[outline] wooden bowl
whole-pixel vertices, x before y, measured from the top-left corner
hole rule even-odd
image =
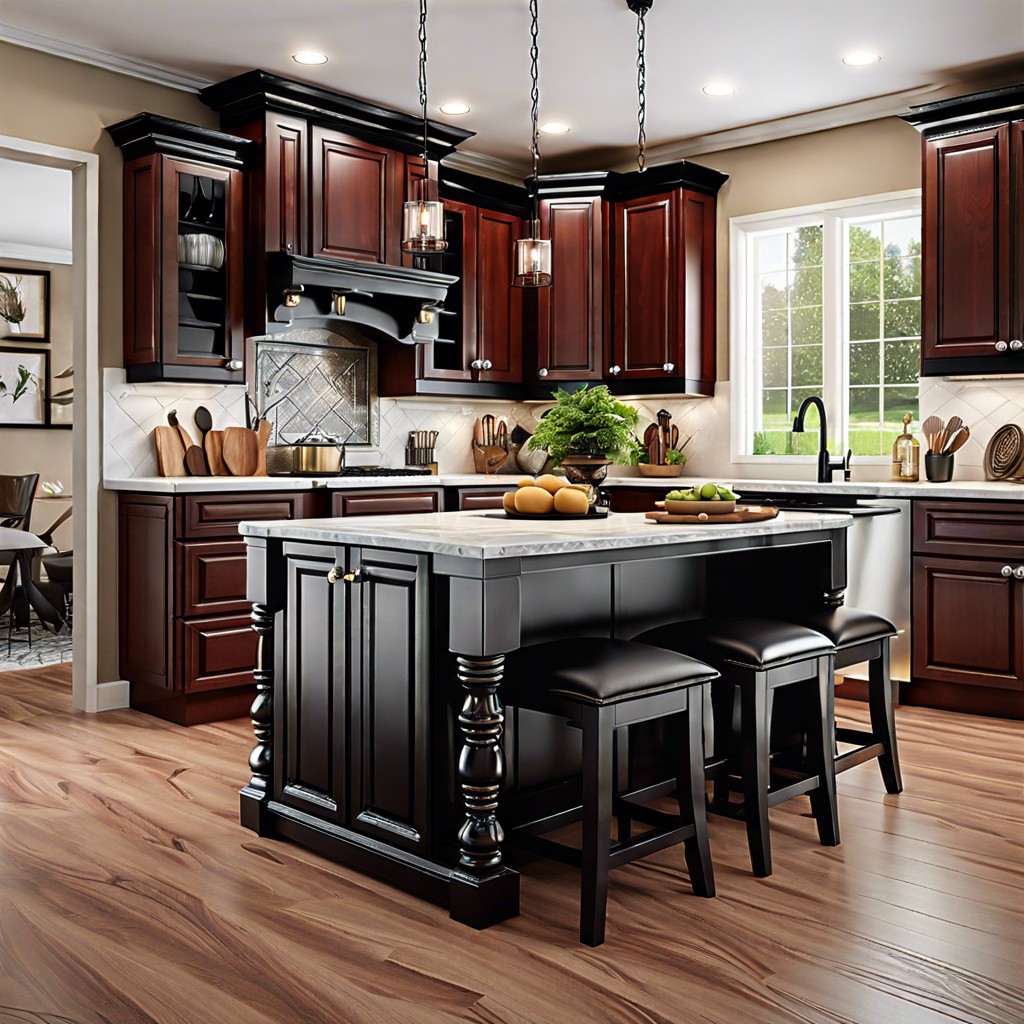
[[[682,465],[667,465],[649,464],[639,463],[637,468],[641,476],[650,477],[673,477],[681,475],[683,469]]]
[[[690,501],[671,499],[664,499],[664,507],[667,512],[677,515],[697,515],[703,512],[711,515],[728,514],[734,512],[737,504],[736,500],[700,500]]]

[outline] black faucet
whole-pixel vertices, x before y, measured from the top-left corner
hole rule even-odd
[[[792,431],[796,433],[804,433],[804,419],[807,409],[811,406],[817,407],[819,414],[819,423],[820,435],[817,468],[817,482],[831,482],[834,470],[842,470],[846,481],[850,480],[851,474],[850,465],[852,458],[852,450],[848,450],[845,458],[833,459],[827,449],[827,418],[824,403],[820,397],[813,395],[804,399],[793,422]]]

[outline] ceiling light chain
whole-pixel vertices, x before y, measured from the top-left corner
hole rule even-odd
[[[638,170],[642,173],[647,169],[646,160],[646,40],[646,13],[649,8],[639,4],[637,10],[637,77],[638,99],[638,153],[637,158]]]
[[[538,219],[536,195],[536,183],[539,172],[539,77],[538,60],[539,56],[538,33],[538,0],[530,0],[531,28],[531,46],[530,50],[531,64],[531,105],[532,141],[532,174],[534,181],[534,220]]]
[[[419,69],[419,97],[422,110],[423,132],[423,157],[425,164],[428,158],[427,149],[427,142],[429,126],[428,120],[427,69],[427,0],[420,0],[419,7],[419,26],[418,37],[420,46]]]

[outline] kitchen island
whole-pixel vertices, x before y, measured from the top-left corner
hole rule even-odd
[[[662,623],[716,613],[777,614],[785,607],[841,603],[846,581],[846,532],[852,518],[840,513],[784,513],[772,521],[745,524],[653,525],[640,514],[612,514],[604,521],[509,520],[501,511],[476,511],[345,519],[241,523],[248,559],[248,594],[260,643],[252,718],[257,743],[250,756],[251,779],[241,792],[241,822],[261,835],[291,840],[448,907],[453,919],[482,928],[519,913],[519,875],[504,862],[500,816],[514,815],[517,802],[546,800],[554,813],[573,797],[567,781],[578,771],[579,735],[556,721],[513,708],[507,717],[499,697],[504,657],[524,644],[571,637],[610,636],[627,639]]]

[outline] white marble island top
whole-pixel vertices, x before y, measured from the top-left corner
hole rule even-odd
[[[240,523],[242,536],[394,549],[480,559],[520,557],[674,545],[798,533],[850,527],[853,518],[842,513],[784,512],[772,520],[755,523],[672,525],[650,523],[642,513],[611,514],[601,522],[568,519],[564,521],[508,519],[501,511],[468,511],[442,513]]]

